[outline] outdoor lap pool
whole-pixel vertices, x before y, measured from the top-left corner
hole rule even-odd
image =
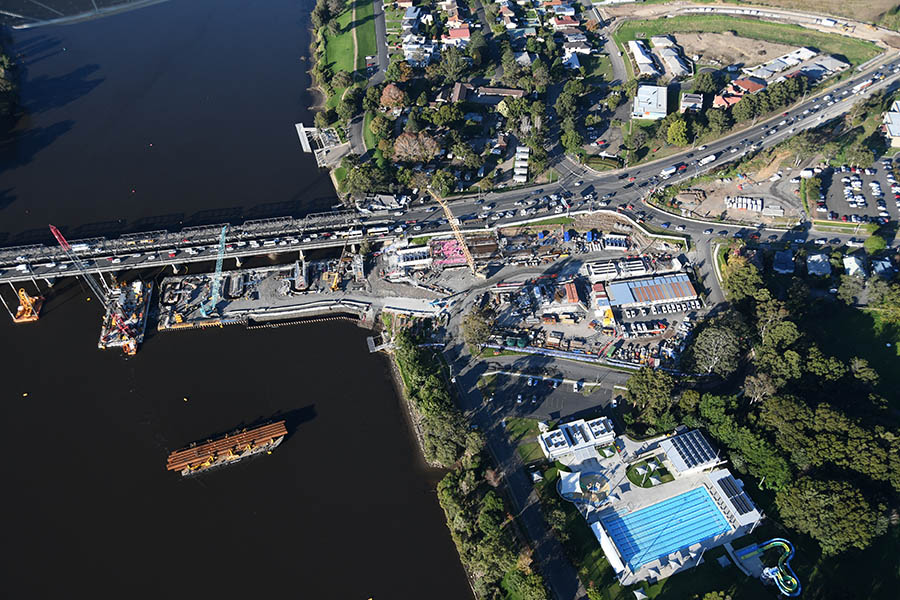
[[[730,529],[729,524],[706,489],[701,487],[627,514],[618,514],[601,520],[625,562],[633,571],[647,563],[716,536]]]

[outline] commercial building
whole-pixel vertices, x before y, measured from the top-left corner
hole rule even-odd
[[[900,101],[896,101],[892,105],[889,111],[885,113],[883,118],[884,124],[884,132],[889,139],[892,147],[900,147]]]
[[[667,114],[667,88],[662,86],[653,86],[645,85],[639,87],[635,96],[632,114],[632,118],[642,119],[659,120],[665,118]]]
[[[665,453],[666,458],[671,467],[672,474],[676,477],[683,477],[694,473],[703,471],[722,463],[717,452],[716,453],[699,430],[691,430],[661,441],[659,446]]]
[[[552,460],[586,450],[589,455],[596,456],[595,447],[609,445],[615,440],[615,433],[612,421],[605,416],[587,421],[580,419],[561,425],[556,429],[541,433],[538,437],[538,442],[544,454],[548,459]]]
[[[699,295],[686,274],[677,274],[610,283],[606,288],[611,306],[626,308],[638,306],[648,306],[670,302],[678,302],[697,299]]]

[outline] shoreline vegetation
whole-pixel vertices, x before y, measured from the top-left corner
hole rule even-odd
[[[488,464],[490,460],[484,449],[485,443],[482,434],[469,428],[463,415],[454,402],[446,379],[442,360],[437,353],[417,346],[419,336],[408,328],[395,333],[395,347],[391,360],[400,395],[407,408],[425,460],[429,465],[447,470],[437,487],[438,500],[445,514],[448,528],[476,598],[539,598],[548,595],[544,579],[532,566],[532,550],[523,541],[514,517],[498,488],[501,482],[498,473]]]
[[[17,87],[15,79],[15,65],[13,61],[5,51],[6,47],[5,40],[0,39],[0,119],[3,119],[11,115],[15,104],[14,99]]]

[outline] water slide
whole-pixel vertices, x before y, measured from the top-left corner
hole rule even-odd
[[[764,568],[760,578],[765,582],[772,581],[783,595],[790,597],[800,596],[801,588],[800,582],[790,565],[790,561],[794,554],[794,547],[788,540],[781,538],[774,538],[757,545],[752,545],[739,551],[736,555],[741,559],[762,554],[769,549],[778,549],[782,551],[778,559],[777,566]]]

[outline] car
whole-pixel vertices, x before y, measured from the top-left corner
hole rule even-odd
[[[668,222],[665,222],[661,224],[661,227],[665,229],[667,229],[672,225]]]
[[[774,241],[778,239],[778,235],[776,234],[770,234],[767,239],[771,241]]]
[[[699,151],[703,151],[706,150],[707,146],[705,145],[703,145],[698,148]]]
[[[519,404],[523,403],[522,402],[522,394],[518,394],[516,399],[516,403]]]
[[[713,229],[711,228],[704,230],[703,233],[705,235],[710,235],[713,233]]]
[[[730,153],[736,153],[738,150],[738,148],[736,147],[732,148],[731,147]]]
[[[737,239],[740,239],[744,237],[744,234],[741,232],[739,231],[735,233],[733,237]]]
[[[676,228],[677,231],[683,231],[686,229],[685,225],[681,224],[679,224]]]

